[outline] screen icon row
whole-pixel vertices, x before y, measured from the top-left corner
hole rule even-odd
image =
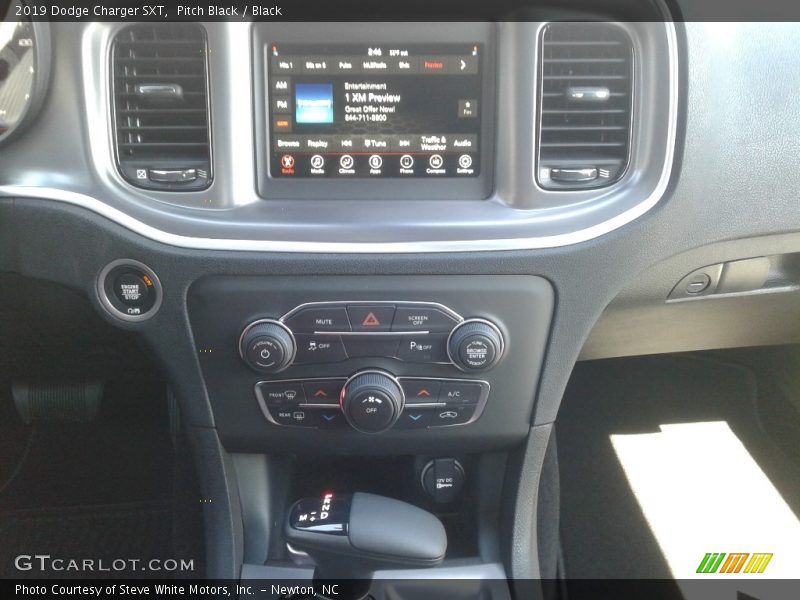
[[[305,154],[298,155],[287,153],[277,157],[282,175],[294,175],[297,168],[302,172],[307,169],[311,175],[328,175],[332,174],[347,175],[355,174],[357,169],[366,169],[370,175],[384,175],[394,173],[399,175],[420,174],[441,175],[447,173],[449,165],[459,175],[474,175],[473,165],[474,161],[472,154],[462,154],[453,161],[452,157],[449,162],[442,154],[420,155],[415,156],[411,154],[393,155],[372,154],[368,155],[338,154],[333,155],[315,154],[309,156]]]

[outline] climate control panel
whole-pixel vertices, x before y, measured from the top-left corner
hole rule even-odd
[[[535,276],[470,274],[456,275],[403,275],[347,274],[325,275],[310,270],[302,273],[241,276],[208,276],[195,282],[187,292],[187,307],[203,383],[219,437],[229,451],[325,455],[427,454],[438,456],[516,445],[529,434],[539,377],[551,324],[554,295],[548,280]],[[387,268],[382,257],[374,257],[376,270]]]
[[[428,364],[452,364],[466,372],[486,371],[502,360],[505,344],[501,330],[492,322],[481,318],[465,319],[449,308],[437,303],[415,302],[317,302],[298,306],[279,319],[262,319],[254,321],[245,328],[239,339],[239,355],[253,370],[267,374],[278,373],[293,365],[311,365],[341,362],[353,358],[390,358],[409,363]]]
[[[470,423],[478,419],[486,406],[491,386],[486,380],[416,377],[395,377],[386,371],[370,369],[358,372],[349,378],[318,378],[262,381],[256,384],[256,396],[264,416],[272,423],[277,425],[328,430],[352,428],[367,433],[377,433],[391,429],[408,430],[455,426]]]

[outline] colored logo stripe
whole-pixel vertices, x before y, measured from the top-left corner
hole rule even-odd
[[[728,555],[728,557],[723,564],[720,570],[721,573],[739,573],[750,553],[733,553]]]
[[[772,553],[762,553],[760,554],[753,554],[751,559],[745,568],[745,573],[763,573],[771,559],[773,555]]]
[[[744,573],[763,573],[774,554],[770,553],[757,553],[753,554],[745,553],[706,553],[697,568],[696,572],[699,573],[711,574],[719,572],[729,574],[742,572],[744,566]]]
[[[716,573],[726,554],[724,553],[706,553],[703,559],[697,569],[696,573]]]

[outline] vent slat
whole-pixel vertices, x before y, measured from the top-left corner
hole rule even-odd
[[[626,62],[626,59],[622,58],[588,58],[577,57],[573,58],[544,58],[544,64],[563,64],[580,63],[595,64],[599,63],[608,64],[621,64]]]
[[[155,109],[133,108],[131,109],[119,109],[115,112],[119,115],[127,114],[132,115],[142,114],[143,115],[153,115],[162,114],[166,115],[181,114],[205,114],[206,110],[202,108],[198,109],[186,108],[164,109]]]
[[[541,130],[544,131],[627,131],[627,126],[610,126],[606,125],[586,126],[574,125],[576,126],[567,125],[562,126],[542,126]]]
[[[542,185],[551,189],[565,189],[602,186],[614,182],[626,169],[630,144],[632,104],[633,48],[630,37],[622,27],[611,23],[564,23],[549,23],[543,29],[539,42],[540,62],[538,133],[538,163],[537,178],[551,169],[597,169],[597,180],[546,179]]]
[[[627,79],[627,76],[623,75],[592,75],[570,74],[565,75],[544,75],[544,81],[551,80],[593,80],[614,81]]]
[[[567,46],[571,47],[592,46],[619,46],[623,44],[623,41],[603,40],[569,40],[571,41],[555,40],[547,40],[547,45],[551,47],[556,46]]]
[[[118,126],[117,131],[147,131],[152,130],[156,131],[167,130],[196,130],[205,131],[206,127],[202,125],[173,125],[169,126]]]
[[[121,57],[117,59],[117,64],[136,64],[167,63],[204,63],[205,61],[204,57],[197,56],[193,57],[174,57],[176,56],[162,57],[157,56],[155,57]]]
[[[545,92],[542,97],[548,98],[557,97],[562,98],[566,97],[564,91],[559,92]],[[620,92],[611,92],[610,95],[611,98],[629,98],[629,94]]]
[[[565,142],[551,142],[547,143],[543,142],[539,147],[546,148],[582,148],[587,147],[610,148],[618,148],[628,145],[624,142],[596,142],[590,141],[588,142],[575,142],[571,143]]]
[[[183,46],[190,45],[202,47],[202,43],[195,40],[166,40],[162,39],[157,41],[158,46],[166,47],[175,46]],[[154,43],[154,40],[130,40],[118,39],[115,43],[119,46],[127,46],[129,45],[143,47],[152,47]]]
[[[164,148],[168,147],[179,148],[203,148],[207,146],[204,142],[133,142],[129,143],[121,143],[118,145],[122,148]]]
[[[211,169],[207,49],[205,30],[196,23],[156,23],[131,25],[120,31],[114,39],[112,49],[112,77],[114,101],[114,122],[118,164],[123,175],[134,185],[159,189],[202,189],[208,186]],[[178,183],[154,181],[140,175],[154,169],[191,169],[203,173],[204,179]],[[176,93],[172,95],[145,95],[134,93],[139,84],[175,84]]]
[[[139,82],[155,80],[160,81],[178,81],[191,80],[196,81],[203,86],[204,84],[203,74],[128,74],[122,74],[116,73],[115,78],[122,80],[131,80]]]

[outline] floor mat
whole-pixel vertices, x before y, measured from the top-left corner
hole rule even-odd
[[[703,484],[739,490],[726,500],[726,508],[734,507],[738,516],[728,527],[734,533],[749,521],[765,523],[764,506],[747,504],[748,490],[741,487],[747,470],[760,472],[784,518],[795,528],[800,510],[800,466],[778,449],[760,427],[756,409],[757,385],[753,374],[747,369],[714,360],[683,356],[663,356],[588,362],[578,365],[568,388],[558,419],[557,434],[561,480],[561,527],[565,572],[569,578],[673,578],[674,557],[665,558],[664,519],[681,544],[694,535],[687,528],[699,514],[711,521],[720,508],[702,500],[690,512],[683,501],[695,500]],[[707,552],[773,552],[772,548],[707,548]],[[634,490],[635,477],[647,479],[655,494]],[[718,438],[732,440],[734,451],[728,456],[714,442]],[[681,465],[700,465],[700,479],[692,479],[691,469],[675,470]],[[661,444],[661,458],[649,461],[645,453]],[[700,564],[703,554],[684,557],[687,562]],[[671,443],[675,454],[664,456],[663,445]],[[647,511],[647,502],[661,505]],[[623,467],[623,457],[633,464]],[[660,529],[652,521],[661,518]]]
[[[148,571],[147,564],[152,559],[164,560],[175,558],[172,547],[171,510],[169,506],[133,504],[129,505],[10,511],[0,513],[0,578],[92,577],[145,577],[152,578],[173,577],[172,571]],[[90,570],[70,569],[68,561],[75,560],[81,566],[84,559],[94,561]],[[41,562],[34,559],[17,559],[17,556],[47,555],[51,558]],[[141,563],[132,563],[127,559],[138,559]],[[15,568],[15,562],[19,563],[23,570]],[[66,559],[62,564],[54,559]]]

